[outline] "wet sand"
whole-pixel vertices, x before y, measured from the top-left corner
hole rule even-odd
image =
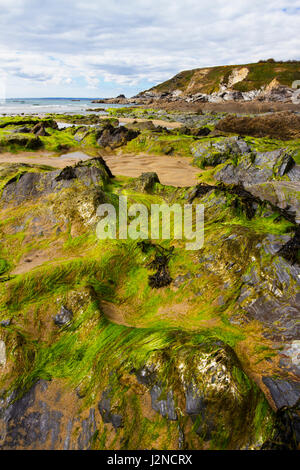
[[[156,172],[162,184],[177,186],[191,186],[197,184],[197,175],[202,171],[198,168],[191,166],[191,159],[187,157],[165,156],[155,156],[146,154],[140,155],[135,155],[130,154],[126,155],[107,155],[103,157],[114,175],[118,175],[132,177],[137,177],[146,172]],[[91,157],[79,151],[59,156],[53,156],[53,154],[44,152],[39,153],[35,152],[22,152],[17,154],[5,153],[0,154],[0,162],[15,163],[37,164],[50,166],[54,168],[63,168],[69,165],[73,165],[80,160],[85,160]]]
[[[191,186],[197,184],[197,175],[202,171],[200,169],[192,166],[191,161],[188,157],[164,156],[140,155],[112,155],[103,157],[114,175],[137,177],[146,172],[156,172],[162,184],[177,186]]]
[[[75,157],[71,155],[80,153],[78,152],[74,152],[69,154],[70,156],[59,157],[51,153],[43,152],[42,153],[36,152],[21,152],[17,154],[12,154],[7,152],[5,153],[0,153],[0,163],[6,162],[7,163],[20,163],[44,165],[50,166],[54,168],[63,168],[69,165],[73,165],[81,159],[82,161],[85,154],[81,153],[81,158]],[[93,158],[88,156],[86,154],[86,158]]]
[[[183,124],[179,122],[172,122],[156,119],[135,118],[127,118],[119,117],[117,118],[121,124],[126,124],[135,122],[139,122],[152,121],[155,126],[160,126],[165,127],[171,129],[179,128],[183,126]],[[104,119],[108,117],[109,116],[102,116],[100,117]]]

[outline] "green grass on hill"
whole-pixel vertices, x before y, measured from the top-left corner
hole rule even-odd
[[[184,92],[196,93],[200,92],[209,94],[219,90],[220,83],[228,84],[228,80],[233,70],[238,70],[244,67],[248,68],[249,72],[246,78],[240,82],[236,83],[232,88],[244,92],[260,88],[269,84],[275,77],[281,85],[292,86],[293,81],[300,80],[300,62],[294,62],[261,62],[252,64],[238,65],[221,66],[183,71],[166,81],[152,88],[152,91],[162,92],[180,90]]]

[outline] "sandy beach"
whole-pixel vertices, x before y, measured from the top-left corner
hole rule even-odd
[[[156,172],[162,184],[178,186],[191,186],[197,184],[197,176],[202,170],[191,165],[191,159],[187,157],[166,156],[162,156],[143,154],[138,155],[128,154],[122,155],[107,155],[103,157],[114,175],[119,175],[131,177],[137,177],[146,172]],[[80,160],[92,158],[82,152],[72,152],[63,156],[59,157],[47,152],[21,152],[17,154],[12,154],[7,152],[0,154],[0,163],[21,163],[45,165],[55,168],[63,168],[70,165],[73,165]]]

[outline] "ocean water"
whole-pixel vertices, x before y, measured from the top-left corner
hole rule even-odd
[[[23,113],[26,114],[42,114],[51,113],[74,114],[89,114],[92,112],[86,109],[103,108],[105,109],[113,107],[124,107],[127,105],[121,105],[97,103],[92,103],[93,98],[23,98],[18,98],[14,99],[0,100],[0,115],[6,114],[7,115],[15,115]]]

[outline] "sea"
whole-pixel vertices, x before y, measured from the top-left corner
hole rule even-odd
[[[29,115],[53,113],[68,114],[89,114],[93,112],[87,109],[96,109],[102,108],[104,109],[116,107],[125,107],[126,105],[111,104],[105,103],[91,103],[95,99],[102,99],[100,98],[14,98],[4,100],[0,100],[0,115],[17,115],[22,114]]]

